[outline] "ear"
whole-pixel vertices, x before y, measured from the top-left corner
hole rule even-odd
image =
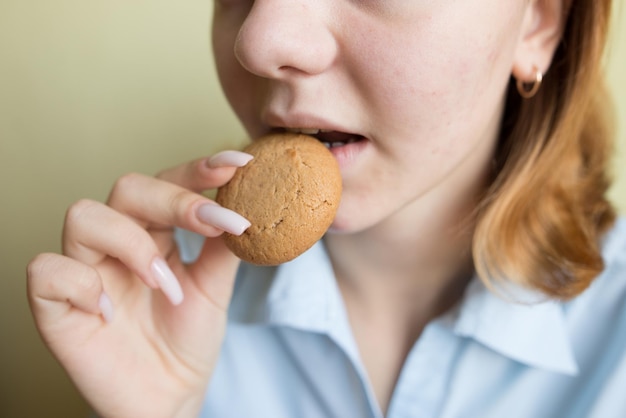
[[[520,34],[520,39],[515,53],[512,72],[514,77],[525,82],[533,82],[536,77],[536,71],[540,71],[543,75],[547,72],[551,64],[554,53],[561,40],[572,0],[528,0]]]

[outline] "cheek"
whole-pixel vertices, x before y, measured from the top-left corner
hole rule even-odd
[[[234,52],[234,42],[238,32],[238,26],[230,24],[215,16],[213,23],[212,32],[212,43],[213,55],[219,80],[222,87],[227,96],[230,97],[230,92],[236,84],[233,72],[236,71],[237,64]]]
[[[212,49],[218,77],[222,89],[232,109],[247,129],[252,124],[249,120],[251,112],[254,107],[254,91],[255,87],[254,77],[241,66],[234,53],[234,45],[245,16],[242,12],[232,15],[216,12],[212,28]]]
[[[441,39],[437,46],[441,53],[435,56],[426,56],[420,60],[414,60],[406,68],[420,68],[416,71],[395,72],[400,75],[386,92],[382,102],[386,111],[378,108],[378,113],[386,116],[382,123],[394,138],[410,138],[412,146],[408,148],[407,157],[414,160],[428,158],[427,162],[442,167],[448,163],[453,164],[456,157],[468,151],[480,141],[494,141],[497,134],[497,126],[502,110],[502,100],[510,75],[509,52],[489,39],[474,39],[472,43],[458,39]]]
[[[418,25],[413,24],[390,33],[371,38],[378,40],[369,46],[371,52],[361,59],[360,66],[364,71],[360,86],[374,97],[372,113],[383,114],[397,126],[406,127],[408,132],[413,132],[416,127],[444,127],[476,113],[477,109],[492,108],[498,102],[509,79],[516,42],[515,13],[502,11],[502,16],[497,16],[498,10],[493,11],[490,16],[480,18],[472,11],[450,12],[446,10]]]
[[[371,46],[370,63],[361,62],[362,76],[360,90],[369,107],[367,114],[372,116],[373,130],[380,135],[377,143],[376,164],[372,164],[358,177],[350,178],[349,189],[334,225],[335,231],[347,231],[367,224],[416,199],[453,176],[461,184],[467,179],[479,176],[490,160],[498,133],[504,93],[510,74],[510,67],[515,43],[512,38],[507,39],[496,32],[487,33],[474,30],[481,35],[470,38],[458,34],[434,33],[404,43],[404,56],[394,54],[384,41]],[[371,65],[372,54],[376,54],[379,65]],[[363,214],[362,207],[368,207],[368,212]]]

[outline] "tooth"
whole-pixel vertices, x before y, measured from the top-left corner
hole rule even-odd
[[[313,128],[285,128],[286,131],[292,133],[298,133],[310,135],[314,135],[319,133],[321,129]]]
[[[299,129],[299,131],[304,134],[312,135],[314,134],[318,134],[320,130],[319,129],[311,128],[303,128]]]
[[[333,142],[330,146],[331,148],[344,146],[346,144],[343,142]]]
[[[330,148],[331,146],[332,145],[328,142],[322,142],[322,143],[326,148]]]

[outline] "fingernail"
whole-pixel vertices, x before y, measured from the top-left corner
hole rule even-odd
[[[216,204],[209,203],[199,207],[197,211],[197,216],[199,220],[205,223],[216,227],[235,235],[241,235],[251,224],[247,219],[233,211]]]
[[[100,309],[102,316],[107,323],[111,323],[113,321],[114,313],[113,305],[109,297],[106,293],[102,292],[99,298],[98,305]]]
[[[155,258],[151,267],[153,275],[161,290],[174,306],[181,303],[183,299],[183,294],[182,289],[178,280],[167,264],[166,261],[160,258]]]
[[[242,167],[246,165],[249,161],[253,159],[253,156],[249,154],[239,151],[229,150],[220,152],[214,155],[207,160],[207,165],[209,168],[230,167]]]

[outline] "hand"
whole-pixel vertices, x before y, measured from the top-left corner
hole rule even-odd
[[[85,200],[77,202],[68,211],[63,232],[63,254],[40,254],[28,265],[28,296],[37,327],[44,341],[64,367],[83,395],[100,415],[115,417],[187,417],[197,415],[218,355],[225,329],[227,308],[230,302],[238,262],[217,237],[225,231],[239,235],[250,225],[247,220],[202,196],[199,192],[224,185],[232,176],[237,166],[244,166],[252,157],[236,151],[226,151],[206,160],[199,160],[165,171],[155,178],[134,174],[125,176],[117,181],[106,204]],[[190,230],[208,237],[197,261],[189,265],[182,264],[173,237],[173,226]]]

